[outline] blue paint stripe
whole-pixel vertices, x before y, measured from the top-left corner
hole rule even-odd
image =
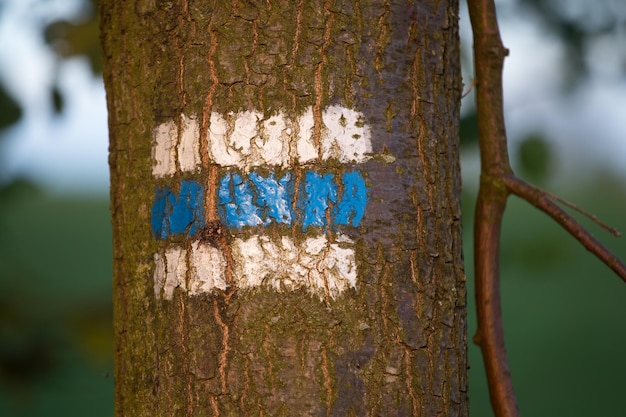
[[[254,197],[249,182],[245,180],[239,173],[227,173],[220,181],[218,193],[219,199],[219,213],[223,222],[232,227],[241,228],[244,226],[255,226],[265,224],[260,215],[260,210],[253,202]]]
[[[365,182],[359,171],[346,172],[342,176],[343,192],[342,199],[336,207],[334,223],[338,224],[358,226],[363,218],[367,202],[367,190]]]
[[[302,218],[302,228],[305,232],[311,226],[326,226],[326,211],[330,206],[330,204],[335,204],[337,200],[337,186],[334,182],[334,174],[326,174],[322,175],[312,171],[308,171],[305,175],[301,192],[302,196],[298,202],[298,207],[301,212]]]
[[[342,173],[340,185],[333,173],[322,174],[307,170],[301,183],[296,204],[297,213],[292,212],[295,186],[292,173],[286,173],[278,180],[273,172],[265,176],[253,171],[247,177],[235,172],[228,172],[220,179],[217,192],[218,202],[218,212],[222,221],[226,226],[240,229],[246,226],[266,226],[270,224],[284,224],[290,226],[297,222],[301,224],[302,230],[306,231],[310,227],[328,227],[328,216],[332,225],[359,226],[365,213],[367,202],[367,188],[364,179],[358,170]],[[203,213],[204,189],[197,181],[186,180],[181,182],[178,195],[167,186],[156,188],[151,221],[152,230],[156,238],[165,239],[170,235],[186,234],[192,236],[205,225]]]
[[[167,197],[171,190],[167,187],[157,187],[155,191],[155,201],[152,207],[152,213],[151,224],[154,235],[158,238],[164,239],[168,236],[169,232],[166,209],[167,209]]]
[[[255,172],[249,173],[249,178],[256,188],[257,194],[256,202],[259,207],[263,208],[266,213],[266,225],[270,220],[276,223],[290,225],[292,221],[291,201],[293,201],[293,184],[291,180],[291,173],[286,173],[281,179],[276,180],[272,172],[266,179]]]
[[[205,223],[203,212],[204,189],[197,181],[185,180],[180,182],[180,190],[178,194],[174,193],[168,186],[161,187],[157,187],[155,191],[155,201],[152,208],[152,216],[151,223],[154,235],[158,238],[164,239],[171,234],[187,234],[190,236],[194,235],[199,229],[203,228]]]

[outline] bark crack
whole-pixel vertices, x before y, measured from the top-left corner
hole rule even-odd
[[[330,45],[331,39],[331,28],[334,15],[330,8],[331,0],[326,0],[324,7],[324,11],[327,17],[326,18],[323,44],[322,45],[320,51],[321,56],[320,61],[317,65],[315,71],[315,90],[316,94],[315,103],[313,107],[314,127],[313,137],[315,146],[318,151],[319,159],[323,153],[321,148],[322,118],[323,92],[323,67],[327,60],[326,53],[326,48]]]
[[[411,356],[411,348],[402,342],[405,353],[405,365],[406,385],[410,395],[412,404],[412,416],[419,416],[418,408],[419,404],[418,397],[416,394],[415,389],[412,382],[412,374],[411,370],[413,369],[412,365]]]
[[[178,291],[179,301],[179,315],[178,330],[182,353],[182,364],[186,382],[187,406],[187,416],[193,416],[194,400],[193,402],[192,374],[190,371],[190,367],[188,347],[187,337],[188,335],[188,323],[186,311],[186,296],[183,291]]]
[[[331,415],[332,398],[333,393],[332,384],[332,380],[330,374],[327,349],[324,345],[321,352],[322,354],[322,368],[324,379],[324,385],[326,392],[326,415],[329,416]]]
[[[221,314],[219,310],[218,299],[213,299],[214,315],[216,322],[222,331],[222,349],[219,356],[218,362],[219,366],[218,365],[221,387],[221,394],[227,394],[227,374],[226,370],[228,363],[228,354],[230,350],[229,337],[229,327],[222,318]]]

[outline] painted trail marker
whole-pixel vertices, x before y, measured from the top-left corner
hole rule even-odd
[[[287,236],[272,237],[260,234],[230,240],[230,249],[232,281],[239,289],[266,285],[280,291],[304,288],[321,297],[336,297],[347,288],[356,286],[357,272],[353,240],[342,234],[337,234],[331,243],[326,234],[338,226],[358,226],[364,216],[367,204],[367,190],[364,178],[356,167],[372,157],[371,132],[360,113],[340,106],[329,106],[322,114],[321,138],[316,146],[313,139],[314,123],[313,110],[309,108],[295,120],[288,119],[282,112],[267,118],[258,112],[248,111],[224,115],[211,113],[206,147],[200,145],[200,128],[196,116],[181,115],[179,122],[169,121],[154,128],[153,157],[153,174],[157,179],[173,177],[177,172],[193,174],[200,172],[200,149],[206,149],[211,162],[224,168],[216,189],[208,189],[197,180],[183,179],[172,189],[170,185],[156,185],[151,224],[155,237],[166,242],[173,236],[182,236],[191,241],[191,245],[167,244],[155,256],[154,286],[156,298],[171,299],[177,287],[191,295],[227,288],[226,275],[227,260],[222,250],[198,238],[197,233],[205,227],[205,196],[214,192],[219,217],[224,228],[235,231],[248,227],[270,227],[274,225],[300,228],[304,231],[318,231],[318,235],[298,242]],[[318,172],[312,167],[314,162],[331,160],[346,164],[346,170],[338,173]]]

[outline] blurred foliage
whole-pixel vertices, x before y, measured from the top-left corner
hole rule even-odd
[[[58,114],[63,113],[62,112],[64,108],[64,99],[60,90],[58,86],[54,85],[51,90],[50,94],[51,94],[54,113],[58,115]]]
[[[43,29],[43,35],[46,42],[60,60],[76,57],[83,57],[87,59],[94,76],[101,76],[103,64],[99,38],[99,24],[97,12],[97,0],[83,0],[83,6],[79,14],[73,20],[62,19],[51,22]],[[64,106],[64,99],[60,88],[56,84],[51,87],[50,95],[54,112],[58,114],[62,113]]]
[[[22,289],[10,289],[4,288],[0,297],[0,347],[0,383],[8,390],[25,390],[30,382],[55,370],[58,365],[58,359],[55,354],[58,350],[60,341],[51,330],[53,327],[46,317],[42,317],[30,308],[23,308],[33,304],[29,294]],[[14,275],[6,278],[20,278]]]
[[[0,82],[0,129],[10,126],[18,122],[22,115],[22,108],[18,103],[6,90],[3,84]]]
[[[112,253],[108,203],[106,199],[94,200],[50,197],[27,181],[20,180],[0,189],[0,416],[111,416],[113,412],[112,315],[111,299]]]
[[[55,21],[46,26],[44,30],[44,38],[60,58],[65,59],[77,56],[82,56],[88,58],[93,74],[98,75],[102,73],[102,57],[99,38],[99,23],[97,13],[97,0],[85,0],[85,6],[79,18],[72,21],[66,20],[61,20]]]
[[[550,146],[546,139],[541,134],[531,134],[524,139],[519,144],[519,148],[517,154],[519,165],[525,177],[535,183],[541,183],[547,178],[554,159]]]
[[[547,36],[557,41],[565,54],[559,69],[562,75],[564,94],[575,90],[585,84],[586,79],[590,76],[592,56],[597,41],[601,39],[611,47],[603,49],[599,55],[593,55],[594,60],[606,61],[619,60],[622,76],[626,75],[626,49],[623,45],[626,41],[626,0],[512,0],[497,2],[500,25],[504,26],[508,20],[529,19],[546,31]],[[478,136],[475,126],[476,112],[474,106],[470,105],[461,120],[461,146],[477,146]],[[473,67],[470,51],[463,48],[463,66]]]
[[[460,142],[462,146],[476,146],[478,143],[478,136],[477,115],[476,111],[473,110],[462,117],[460,121]]]
[[[623,46],[626,23],[626,3],[621,0],[517,0],[515,3],[519,10],[528,11],[544,29],[559,41],[565,52],[565,59],[562,70],[568,86],[573,87],[589,72],[589,67],[585,58],[589,55],[594,40],[600,37],[609,37],[615,48],[610,52],[622,60],[622,71],[626,72],[626,51]]]

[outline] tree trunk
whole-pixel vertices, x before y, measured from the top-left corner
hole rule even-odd
[[[460,94],[458,7],[456,0],[390,1],[207,1],[101,0],[100,6],[110,133],[111,190],[114,236],[115,399],[117,416],[467,416],[467,384],[465,285],[461,247],[458,129]]]

